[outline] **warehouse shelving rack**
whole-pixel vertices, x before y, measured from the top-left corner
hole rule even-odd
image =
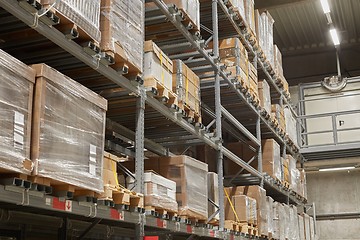
[[[203,5],[211,10],[212,39],[215,45],[212,51],[205,49],[204,40],[197,34],[193,34],[183,25],[175,8],[169,7],[161,0],[152,0],[158,6],[157,19],[169,20],[186,41],[172,45],[164,43],[159,45],[166,52],[178,47],[193,48],[201,58],[192,62],[190,57],[188,64],[205,64],[201,71],[214,70],[214,84],[204,88],[215,92],[214,102],[208,108],[203,110],[214,118],[206,128],[200,124],[191,124],[175,110],[165,105],[144,89],[139,78],[127,78],[111,68],[107,56],[92,45],[80,45],[53,27],[56,17],[50,14],[40,15],[43,10],[34,0],[1,0],[0,5],[4,10],[0,15],[3,21],[0,25],[0,36],[13,32],[35,29],[38,35],[31,37],[23,36],[13,42],[2,44],[5,50],[27,63],[43,61],[101,94],[110,100],[120,98],[130,101],[130,106],[136,110],[122,117],[132,124],[125,122],[126,127],[116,123],[118,116],[110,116],[107,125],[107,132],[124,136],[135,146],[134,156],[136,160],[135,173],[137,179],[136,192],[143,192],[144,148],[161,155],[172,155],[167,148],[153,140],[159,138],[159,133],[146,133],[145,122],[152,124],[159,117],[170,120],[169,128],[174,136],[180,137],[185,133],[194,137],[183,140],[183,144],[188,144],[192,141],[197,143],[202,142],[218,151],[219,187],[223,185],[222,167],[223,157],[229,158],[251,174],[239,176],[236,180],[242,184],[259,184],[265,187],[270,195],[279,201],[295,204],[303,204],[305,200],[298,198],[290,191],[276,184],[268,177],[263,175],[261,168],[256,170],[222,145],[222,130],[227,128],[234,129],[240,134],[240,138],[246,137],[256,145],[258,162],[261,167],[261,143],[262,135],[270,136],[282,145],[283,154],[289,153],[303,161],[302,157],[287,145],[284,136],[280,135],[262,115],[259,108],[253,105],[250,99],[238,89],[218,62],[219,18],[232,26],[227,31],[228,36],[239,36],[244,44],[253,56],[254,63],[264,74],[272,87],[272,94],[278,97],[281,104],[290,104],[275,83],[273,77],[268,71],[261,59],[257,57],[258,53],[248,39],[246,31],[247,27],[243,22],[236,22],[223,0],[213,0],[209,6]],[[139,209],[126,210],[95,204],[97,203],[67,200],[31,190],[31,183],[18,180],[10,185],[4,183],[0,187],[0,202],[16,206],[22,206],[21,211],[37,212],[43,215],[54,214],[58,216],[67,215],[96,223],[98,219],[105,219],[107,224],[131,224],[136,227],[137,239],[144,235],[144,230],[155,228],[183,234],[228,239],[243,239],[249,237],[223,230],[224,216],[223,208],[220,207],[220,223],[219,229],[210,229],[206,227],[190,225],[176,221],[162,219],[146,215]],[[225,89],[238,99],[244,108],[243,114],[250,113],[255,119],[254,134],[241,122],[245,120],[222,104],[230,100],[223,95]],[[108,146],[119,152],[126,151],[125,147],[109,142]],[[82,82],[85,77],[101,80],[102,85],[95,85],[91,82]],[[81,79],[74,69],[87,70],[80,73],[86,75]],[[209,127],[215,123],[216,134],[209,132]],[[50,50],[43,53],[38,46],[48,46]],[[224,204],[224,196],[220,197],[220,206]],[[122,87],[120,92],[110,90]],[[185,59],[192,55],[183,54]],[[224,194],[221,187],[220,194]]]

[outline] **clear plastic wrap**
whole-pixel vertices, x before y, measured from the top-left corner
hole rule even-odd
[[[263,166],[263,172],[265,172],[271,176],[279,180],[280,181],[282,181],[282,165],[280,157],[281,156],[280,147],[278,143],[273,139],[267,139],[262,141],[262,146],[263,156],[262,154],[263,160],[262,158]]]
[[[306,173],[304,169],[300,171],[300,195],[302,195],[306,200],[307,198],[307,190]]]
[[[254,4],[254,0],[244,0],[245,15],[245,19],[250,28],[252,32],[256,35],[255,24],[255,15]]]
[[[1,122],[0,135],[1,139],[0,146],[0,170],[4,172],[8,171],[21,173],[30,174],[32,170],[32,163],[30,159],[31,114],[32,110],[33,89],[35,80],[35,71],[23,63],[1,50],[0,51],[0,72],[1,76],[0,85],[0,124]]]
[[[300,240],[299,225],[298,218],[297,209],[295,206],[291,206],[290,208],[289,225],[289,232],[288,239],[291,240]]]
[[[266,199],[266,193],[265,189],[264,189],[259,186],[254,185],[252,186],[246,186],[242,187],[243,189],[243,194],[248,196],[256,200],[257,206],[256,211],[257,209],[257,224],[260,236],[261,235],[268,235],[268,222],[267,215],[268,215]]]
[[[34,103],[32,135],[31,158],[35,163],[34,174],[43,177],[51,179],[54,185],[59,184],[68,184],[73,186],[98,192],[103,192],[102,167],[103,162],[104,140],[107,101],[103,98],[80,84],[49,67],[43,64],[40,64],[31,66],[36,70],[37,74]]]
[[[304,217],[300,215],[296,216],[298,217],[299,233],[300,240],[305,240],[305,232]]]
[[[208,178],[208,198],[213,201],[216,205],[219,205],[219,195],[218,180],[218,176],[217,174],[213,172],[210,172],[207,174]],[[218,210],[217,209],[214,205],[209,202],[208,205],[208,217],[209,217],[214,213]],[[216,214],[212,219],[219,220],[219,214]]]
[[[283,227],[284,231],[283,240],[288,239],[289,239],[291,229],[290,220],[290,206],[285,204],[282,204],[283,206],[284,215],[282,216],[281,223]]]
[[[257,224],[257,217],[256,200],[247,196],[243,195],[234,195],[236,196],[232,196],[232,202],[235,209],[235,211],[240,222],[245,222],[253,224]],[[231,209],[232,214],[230,212],[229,216],[234,215],[234,216],[229,219],[230,220],[237,220],[233,212]]]
[[[263,11],[265,12],[259,13],[257,10],[255,14],[256,23],[255,23],[257,30],[256,29],[257,34],[257,38],[259,42],[259,44],[271,66],[274,66],[274,61],[273,30],[274,21],[273,19],[268,11]]]
[[[311,240],[316,240],[315,229],[314,218],[312,217],[310,217],[310,232]]]
[[[173,63],[174,68],[173,73],[173,92],[177,94],[179,101],[183,102],[186,105],[196,113],[199,114],[201,113],[200,106],[200,80],[198,76],[188,67],[180,60],[174,60]]]
[[[69,20],[74,23],[86,33],[95,41],[100,42],[101,38],[101,34],[99,25],[100,25],[100,0],[89,0],[85,1],[81,0],[40,0],[41,3],[45,5],[51,5],[57,1],[54,8],[62,14]]]
[[[144,5],[141,0],[101,0],[101,22],[100,26],[102,34],[101,48],[105,51],[111,51],[120,55],[123,60],[130,64],[141,73],[143,72],[144,39],[144,18],[143,13]],[[130,67],[129,71],[131,71]]]
[[[299,170],[296,168],[291,171],[291,189],[297,193],[297,194],[301,195],[303,194],[301,188],[301,177],[300,170]]]
[[[286,132],[289,137],[296,146],[298,146],[297,135],[297,124],[296,119],[289,108],[285,106],[284,111],[285,122],[286,128]]]
[[[273,45],[274,49],[273,51],[274,53],[274,69],[273,69],[277,77],[278,76],[283,76],[283,72],[282,59],[282,55],[277,45],[275,44]]]
[[[159,175],[153,172],[144,172],[144,185],[145,183],[144,192],[144,203],[145,207],[147,206],[164,209],[170,212],[178,212],[178,205],[176,199],[176,183],[173,181]],[[127,178],[128,188],[131,189],[135,186],[135,180],[129,177]]]
[[[196,26],[200,31],[200,5],[199,0],[163,0],[164,3],[168,5],[173,4],[175,4],[178,9],[180,9],[185,12],[185,13]],[[150,10],[158,7],[154,4],[156,3],[148,2],[150,3],[146,3],[146,9]]]
[[[273,236],[275,239],[274,234],[274,208],[273,210],[274,201],[271,197],[267,196],[266,199],[266,203],[267,221],[267,226],[268,234],[269,236]]]
[[[155,43],[151,41],[147,41],[145,44],[144,65],[144,85],[147,87],[156,87],[158,83],[162,84],[164,88],[169,91],[173,91],[173,82],[172,78],[173,70],[173,63],[161,50]]]
[[[171,180],[176,182],[176,197],[179,208],[178,216],[186,216],[202,220],[207,220],[208,216],[208,193],[207,181],[208,165],[185,155],[180,156],[151,158],[145,161],[145,169],[154,171]]]
[[[271,102],[270,87],[266,80],[259,80],[258,83],[258,90],[259,94],[260,104],[266,111],[269,114],[271,114]]]
[[[281,214],[284,212],[281,212],[282,206],[280,203],[274,201],[273,206],[273,233],[272,238],[276,239],[280,239],[281,233],[281,227],[280,220]]]
[[[303,214],[304,223],[305,235],[305,239],[308,240],[313,240],[311,239],[311,235],[310,224],[311,226],[310,220],[310,216],[306,214]]]
[[[294,159],[291,155],[287,155],[286,157],[289,165],[289,169],[290,179],[289,183],[291,187],[294,185],[296,190],[296,175],[294,176],[292,175],[297,173],[295,173],[296,165],[296,161],[297,163],[296,159]]]
[[[286,130],[286,123],[284,111],[284,107],[282,105],[282,107],[278,104],[272,104],[271,108],[272,116],[276,118],[278,120],[281,130],[282,128],[285,132]]]

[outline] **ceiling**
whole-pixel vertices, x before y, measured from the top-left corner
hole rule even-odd
[[[319,81],[327,76],[336,74],[336,52],[329,33],[329,28],[319,0],[255,0],[255,7],[259,9],[265,9],[269,10],[275,21],[274,30],[274,42],[282,49],[285,75],[291,85],[297,84],[301,82],[306,82]],[[328,0],[331,11],[330,15],[341,39],[340,57],[343,76],[350,77],[360,75],[360,14],[360,0]]]

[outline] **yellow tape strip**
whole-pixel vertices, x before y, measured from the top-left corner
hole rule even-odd
[[[114,165],[113,163],[112,166],[113,169],[112,169],[116,183],[116,186],[119,186],[120,185],[118,181],[117,171],[116,166],[117,166],[116,161]]]
[[[160,63],[162,71],[161,72],[161,81],[165,87],[164,81],[164,77],[163,64],[163,57],[161,53],[160,55]]]
[[[237,222],[240,222],[239,218],[236,212],[233,204],[226,190],[224,188],[224,192],[229,202],[233,212],[236,218]]]

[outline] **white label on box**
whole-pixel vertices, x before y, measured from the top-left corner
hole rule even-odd
[[[89,160],[92,162],[96,162],[96,146],[91,144],[90,145],[90,153]]]
[[[16,111],[14,113],[14,147],[21,149],[23,149],[24,145],[24,114],[23,114]]]
[[[96,174],[96,166],[90,162],[89,165],[89,173],[95,176]]]

